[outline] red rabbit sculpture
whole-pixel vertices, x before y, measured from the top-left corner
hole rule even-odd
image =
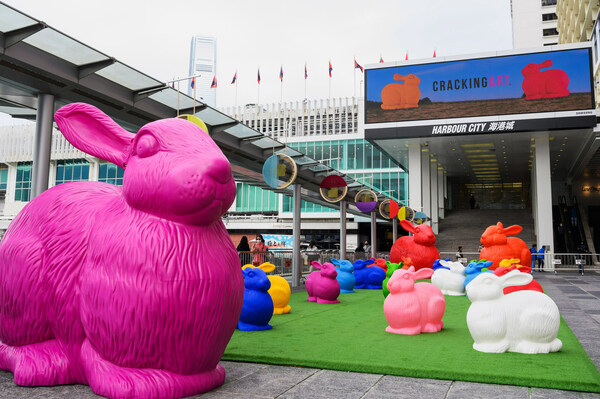
[[[485,259],[494,263],[487,268],[494,271],[502,260],[514,258],[519,259],[523,265],[527,265],[531,264],[531,253],[524,241],[516,237],[507,237],[507,235],[516,235],[522,231],[522,226],[515,225],[504,228],[502,223],[500,221],[495,225],[489,226],[482,235],[480,240],[484,247],[480,254],[480,259]]]
[[[414,236],[404,236],[399,238],[393,245],[390,252],[390,262],[395,263],[403,262],[403,259],[409,258],[416,270],[424,268],[432,268],[435,260],[440,258],[439,252],[435,246],[436,238],[430,226],[426,225],[415,226],[410,222],[406,220],[401,220],[400,223],[405,230],[414,234]]]
[[[548,59],[540,64],[534,63],[530,63],[522,69],[522,74],[524,78],[522,85],[523,90],[527,100],[531,100],[545,98],[551,98],[568,96],[571,92],[568,90],[569,78],[567,73],[559,69],[554,69],[543,71],[539,71],[543,68],[547,68],[553,65],[552,59]]]

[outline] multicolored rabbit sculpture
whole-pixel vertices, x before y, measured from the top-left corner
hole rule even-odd
[[[465,268],[463,264],[459,262],[454,262],[447,260],[440,260],[439,263],[440,267],[435,269],[431,278],[431,283],[438,287],[444,295],[455,296],[461,296],[465,295]]]
[[[484,247],[480,254],[480,258],[494,262],[489,268],[489,270],[494,270],[499,266],[499,262],[505,259],[515,258],[520,260],[525,265],[531,264],[531,252],[523,240],[516,237],[507,237],[507,235],[516,235],[522,231],[522,227],[518,225],[514,225],[504,228],[500,221],[495,225],[489,226],[482,235],[480,240]]]
[[[71,182],[52,187],[29,202],[10,225],[0,246],[0,369],[13,371],[16,384],[29,386],[87,383],[96,394],[113,398],[171,398],[192,396],[212,389],[224,383],[225,371],[219,362],[238,321],[242,307],[244,286],[237,253],[220,218],[227,211],[235,197],[236,189],[229,162],[207,133],[193,123],[180,119],[159,120],[143,126],[137,134],[126,131],[98,109],[88,104],[73,103],[56,111],[55,119],[60,130],[74,146],[87,153],[124,167],[123,187],[97,182]]]
[[[291,306],[288,304],[291,296],[291,289],[289,284],[285,278],[277,275],[266,275],[272,286],[267,290],[272,299],[274,307],[273,312],[274,315],[279,314],[285,314],[291,312]],[[276,266],[268,262],[266,262],[258,266],[248,264],[242,268],[259,268],[266,273],[273,272]]]
[[[399,238],[393,245],[390,252],[390,262],[397,263],[403,261],[402,258],[410,258],[416,270],[423,268],[432,268],[434,261],[440,258],[439,252],[435,246],[436,238],[430,226],[426,225],[419,225],[417,226],[406,220],[401,220],[400,223],[405,230],[414,234],[413,236],[404,236]]]
[[[268,291],[271,287],[271,283],[266,274],[261,268],[255,268],[245,267],[243,270],[244,283],[245,287],[244,293],[243,308],[237,326],[238,329],[244,331],[259,331],[273,329],[269,322],[273,315],[274,309],[273,299]]]
[[[331,263],[335,265],[335,269],[337,273],[336,279],[338,280],[340,287],[341,293],[355,293],[354,286],[355,288],[356,280],[354,274],[354,267],[350,261],[346,260],[340,260],[332,258],[330,259]]]
[[[368,260],[357,260],[353,263],[356,282],[355,287],[357,289],[381,289],[383,280],[385,279],[386,274],[384,270],[377,266],[368,266],[374,264],[374,259],[372,258]]]
[[[553,63],[550,58],[539,64],[535,63],[531,63],[525,66],[522,70],[522,74],[524,78],[522,83],[522,87],[526,100],[532,100],[546,98],[552,98],[568,96],[570,92],[568,89],[569,81],[569,77],[566,72],[560,69],[554,69],[541,71],[542,68],[552,67]]]
[[[317,261],[313,261],[312,264],[315,268],[320,269],[310,273],[306,280],[305,285],[307,290],[309,302],[315,302],[323,304],[328,304],[339,303],[338,297],[340,293],[340,285],[336,278],[337,273],[333,264],[326,262],[322,264]]]
[[[389,325],[385,332],[407,335],[415,335],[424,332],[436,332],[441,330],[443,326],[442,318],[445,311],[445,299],[440,289],[431,283],[422,282],[415,284],[416,280],[432,277],[433,269],[421,269],[417,271],[411,266],[408,270],[402,269],[394,271],[387,285],[390,292],[384,303],[384,313]]]
[[[392,263],[388,261],[387,260],[387,265],[386,278],[383,280],[382,285],[382,292],[385,299],[389,294],[389,291],[387,287],[387,284],[393,273],[395,271],[399,269],[403,268],[404,264],[402,262],[398,263]]]
[[[490,273],[484,273],[477,276],[467,287],[467,294],[472,303],[467,313],[467,324],[474,341],[473,348],[478,351],[492,353],[517,352],[530,354],[556,352],[562,348],[562,342],[557,337],[560,325],[560,314],[558,308],[551,298],[544,294],[537,291],[526,290],[513,292],[507,295],[503,295],[503,289],[509,286],[528,284],[532,279],[532,275],[514,270],[500,277]]]

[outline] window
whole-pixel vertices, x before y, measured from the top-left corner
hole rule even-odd
[[[279,194],[269,190],[265,190],[259,187],[253,186],[246,183],[237,183],[236,206],[236,212],[274,211],[278,211],[278,198]]]
[[[553,6],[557,5],[557,0],[541,0],[541,5],[544,6]]]
[[[7,186],[8,174],[8,168],[4,166],[0,166],[0,191],[5,190],[6,190]]]
[[[21,201],[26,202],[30,200],[31,193],[32,171],[32,162],[19,162],[17,166],[16,186],[15,193],[15,201]]]
[[[99,176],[98,181],[116,185],[121,187],[123,184],[123,180],[124,170],[116,165],[108,163],[104,163],[99,165]]]
[[[556,28],[546,28],[548,29],[543,29],[543,36],[551,36],[558,35],[558,32]]]
[[[85,181],[89,180],[89,163],[85,160],[69,160],[65,161],[57,161],[56,181],[56,185],[67,182],[80,181]]]
[[[555,13],[549,13],[547,14],[542,14],[542,21],[548,21],[557,20],[557,14]]]

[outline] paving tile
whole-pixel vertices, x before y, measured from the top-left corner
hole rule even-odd
[[[444,399],[453,381],[445,380],[440,380],[413,378],[407,377],[392,376],[386,375],[363,397],[366,399],[421,399]]]
[[[335,397],[352,398],[360,398],[374,386],[383,375],[329,370],[321,370],[287,391],[277,398],[331,398]]]
[[[531,388],[531,399],[582,399],[584,395],[580,392],[572,391],[565,391],[549,389],[535,388]]]
[[[449,399],[462,399],[466,398],[473,399],[504,399],[508,398],[517,399],[529,399],[529,388],[525,387],[504,385],[486,384],[457,381],[453,383],[453,384],[446,398]]]
[[[260,364],[239,362],[221,361],[221,365],[225,368],[226,373],[225,384],[237,380],[267,367],[267,364]]]
[[[240,394],[249,393],[258,396],[274,397],[282,394],[312,375],[316,373],[318,369],[295,367],[289,367],[269,365],[268,366],[248,375],[224,385],[214,391],[221,392],[228,392]]]

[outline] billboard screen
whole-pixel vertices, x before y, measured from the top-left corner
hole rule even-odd
[[[572,49],[425,64],[369,69],[365,70],[365,124],[459,118],[594,109],[590,48]]]

